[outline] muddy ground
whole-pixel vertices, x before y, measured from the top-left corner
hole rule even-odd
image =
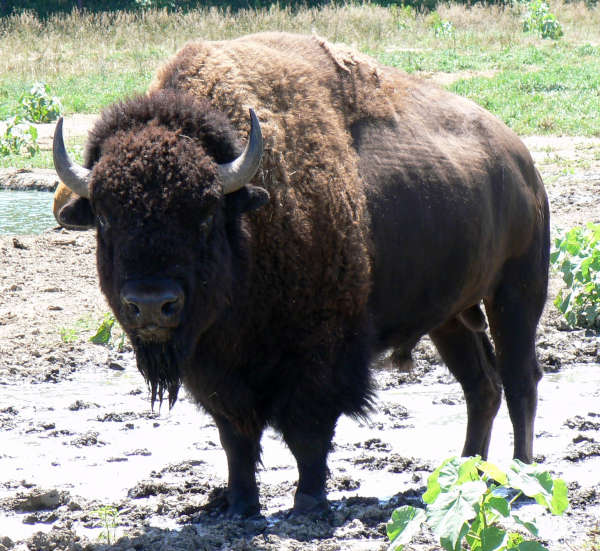
[[[108,345],[95,345],[88,341],[109,309],[97,289],[94,235],[56,229],[37,236],[0,236],[0,550],[216,550],[386,550],[385,524],[395,506],[419,503],[429,473],[442,459],[461,450],[465,427],[465,408],[462,393],[426,339],[417,347],[415,372],[399,373],[383,359],[373,368],[379,391],[377,412],[366,423],[340,419],[329,463],[331,511],[318,519],[288,519],[297,474],[291,456],[274,432],[265,433],[263,463],[259,473],[263,516],[243,523],[223,520],[218,511],[226,479],[225,460],[213,422],[183,395],[172,411],[150,411],[147,390],[136,368],[131,349],[115,335]],[[600,343],[597,332],[567,329],[551,302],[562,283],[554,273],[548,303],[538,333],[538,355],[546,374],[541,384],[535,447],[536,460],[569,483],[571,507],[562,519],[552,519],[527,500],[519,503],[524,515],[539,516],[541,539],[551,550],[591,550],[593,541],[599,542],[600,492]],[[526,140],[548,185],[555,230],[600,219],[600,139],[531,137]],[[495,426],[489,459],[501,463],[509,459],[512,446],[510,424],[503,406]],[[431,534],[424,533],[410,548],[422,551],[438,548]],[[113,523],[101,521],[98,511],[107,506],[118,508],[119,516]],[[106,532],[114,524],[110,537],[117,542],[106,545]]]

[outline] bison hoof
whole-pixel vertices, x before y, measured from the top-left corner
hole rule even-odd
[[[242,501],[230,504],[225,513],[225,516],[229,519],[235,520],[236,519],[244,519],[252,517],[259,515],[260,511],[260,505],[257,503],[249,503]]]
[[[291,515],[292,517],[303,516],[309,514],[319,514],[327,512],[329,508],[329,504],[325,496],[317,497],[302,493],[297,493],[295,497],[294,506]]]

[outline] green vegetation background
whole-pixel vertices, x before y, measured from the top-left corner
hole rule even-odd
[[[337,0],[304,0],[300,1],[290,0],[229,0],[225,1],[215,0],[21,0],[17,1],[5,0],[0,0],[0,15],[8,15],[25,11],[33,11],[42,17],[61,12],[70,12],[75,8],[84,9],[91,12],[116,11],[123,10],[133,11],[146,8],[164,8],[183,11],[200,8],[215,7],[234,11],[242,9],[263,9],[271,6],[288,7],[294,9],[318,7],[326,5],[343,5],[348,2]],[[373,4],[381,6],[389,6],[395,4],[399,4],[430,8],[435,6],[438,0],[406,0],[399,2],[388,0],[374,0]],[[493,0],[485,3],[496,3],[503,4],[506,0]],[[469,0],[464,3],[473,3]]]

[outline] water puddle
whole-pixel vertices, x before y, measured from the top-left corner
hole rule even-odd
[[[9,235],[13,234],[17,235],[38,234],[57,225],[52,212],[53,193],[41,191],[18,191],[0,190],[0,234]]]
[[[0,457],[0,500],[11,497],[33,485],[46,489],[68,490],[72,501],[82,498],[106,505],[116,504],[126,498],[129,489],[169,464],[199,459],[200,469],[214,484],[225,484],[227,477],[225,456],[220,447],[218,433],[210,417],[202,412],[184,395],[170,412],[165,406],[160,414],[150,413],[145,385],[131,358],[126,371],[113,371],[107,368],[83,368],[70,382],[0,386],[0,425],[2,429]],[[466,425],[465,407],[460,386],[450,380],[444,369],[438,369],[422,383],[381,391],[378,398],[388,412],[376,411],[367,423],[340,418],[329,463],[333,477],[348,476],[361,482],[354,488],[333,488],[328,496],[333,500],[356,495],[389,499],[415,480],[415,466],[402,472],[392,468],[398,456],[416,458],[418,464],[435,466],[444,458],[461,452]],[[564,455],[576,433],[564,424],[567,419],[599,412],[600,372],[596,366],[583,364],[570,367],[564,372],[546,375],[540,384],[535,447],[535,454],[545,457],[545,465],[568,481],[576,480],[583,486],[600,485],[600,457],[589,457],[582,461],[564,461]],[[270,502],[268,514],[290,507],[297,473],[293,457],[275,432],[268,430],[263,437],[263,466],[259,472],[259,480],[266,485],[289,484],[289,494]],[[489,459],[498,464],[508,464],[512,453],[512,429],[504,404],[495,422]],[[23,524],[23,513],[0,514],[0,534],[19,539],[51,526]],[[421,466],[422,485],[426,483],[426,474]],[[169,519],[156,517],[151,523],[159,523]],[[177,527],[168,520],[169,530]]]

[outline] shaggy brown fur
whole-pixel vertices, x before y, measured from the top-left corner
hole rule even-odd
[[[376,68],[368,58],[340,49],[335,60],[331,56],[333,48],[320,39],[276,33],[267,33],[225,42],[204,42],[187,45],[173,60],[160,70],[149,91],[174,88],[200,98],[208,98],[212,105],[225,114],[244,136],[248,131],[248,107],[254,107],[260,120],[265,142],[261,173],[254,181],[271,192],[271,203],[252,216],[254,257],[264,279],[260,288],[285,289],[285,295],[278,297],[277,311],[286,312],[286,320],[273,320],[279,323],[291,323],[306,327],[307,334],[333,335],[340,328],[340,320],[362,315],[369,292],[368,216],[365,210],[364,188],[357,172],[358,162],[348,127],[361,118],[393,118],[399,93],[394,84],[381,78]],[[314,289],[319,289],[325,303],[315,302]],[[290,311],[286,306],[292,300],[295,307]]]
[[[375,353],[395,346],[409,362],[411,347],[427,332],[465,392],[469,416],[464,454],[487,454],[492,424],[504,388],[515,432],[514,456],[530,462],[539,371],[534,350],[535,329],[546,297],[549,241],[548,205],[542,182],[524,145],[505,125],[474,104],[321,38],[266,32],[231,41],[190,43],[159,71],[147,95],[112,107],[104,113],[89,141],[85,161],[92,170],[90,201],[73,199],[58,214],[74,226],[95,216],[98,233],[98,264],[102,289],[136,346],[138,365],[156,394],[168,390],[172,402],[181,381],[215,419],[229,463],[230,514],[252,514],[259,508],[255,472],[261,432],[268,423],[280,431],[298,462],[299,476],[295,507],[300,512],[324,505],[326,456],[339,414],[362,415],[373,398],[367,366]],[[127,281],[166,280],[186,298],[180,325],[148,340],[131,321],[121,291]],[[258,114],[265,142],[262,164],[252,183],[223,197],[216,164],[231,160],[242,150],[237,137],[249,134],[248,107]],[[498,358],[485,332],[486,321],[478,305],[484,302]]]

